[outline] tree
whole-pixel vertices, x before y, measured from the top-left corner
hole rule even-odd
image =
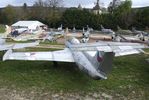
[[[61,0],[38,0],[33,4],[33,8],[31,12],[30,13],[30,17],[29,19],[39,20],[40,21],[48,24],[49,25],[51,26],[49,27],[55,27],[60,20],[62,14],[60,14],[62,13],[57,10],[59,9],[55,9],[60,6],[63,1]]]
[[[95,29],[96,27],[96,29],[98,28],[98,24],[100,20],[99,21],[99,16],[89,12],[88,10],[84,9],[85,10],[80,10],[76,8],[70,8],[72,9],[67,9],[63,14],[62,19],[62,23],[63,23],[65,27],[73,28],[74,26],[78,29],[82,29],[82,28],[87,26],[87,24],[90,28],[91,27]]]
[[[61,16],[62,16],[61,12],[60,12],[58,7],[61,7],[63,3],[63,0],[46,0],[45,3],[45,7],[49,9],[48,10],[47,16],[48,22],[51,27],[52,27],[60,26],[56,24],[59,23],[60,21]]]
[[[22,10],[20,12],[21,16],[20,14],[21,17],[19,18],[24,20],[27,19],[28,19],[28,8],[26,7],[28,7],[26,3],[24,3],[22,7]]]
[[[58,7],[62,6],[63,2],[63,0],[46,0],[46,2],[45,2],[47,6],[53,8],[54,9]]]
[[[35,1],[36,2],[32,5],[35,6],[40,7],[44,7],[44,3],[45,4],[43,0],[39,0]]]
[[[2,12],[3,16],[3,18],[2,18],[5,22],[3,23],[11,24],[15,22],[16,20],[17,22],[18,17],[16,13],[16,10],[12,7],[14,6],[9,5],[8,6],[4,8]]]
[[[44,1],[42,0],[38,0],[33,4],[33,8],[29,14],[30,15],[30,19],[39,20],[40,21],[44,20],[46,15],[47,15],[48,11],[47,13],[44,7]]]
[[[27,4],[25,2],[23,5],[23,9],[26,10],[27,8]]]
[[[131,11],[132,10],[131,7],[132,3],[131,0],[125,0],[127,1],[123,1],[125,2],[123,3],[118,7],[115,9],[114,8],[113,14],[115,18],[115,22],[119,25],[124,27],[127,28],[130,26],[131,26],[132,22]]]
[[[134,25],[139,28],[142,28],[149,27],[149,22],[148,24],[149,18],[149,7],[144,7],[146,8],[135,9],[134,12],[135,10],[135,15],[134,19],[135,19]]]

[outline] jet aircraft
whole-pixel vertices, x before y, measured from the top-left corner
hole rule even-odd
[[[111,71],[112,67],[112,63],[114,55],[115,56],[121,56],[133,54],[137,54],[141,52],[143,52],[142,49],[143,48],[148,48],[148,46],[142,44],[136,43],[129,43],[111,42],[107,42],[101,41],[93,43],[79,43],[81,42],[77,39],[73,37],[65,41],[66,48],[63,50],[54,51],[42,52],[14,52],[10,49],[5,53],[3,57],[3,61],[8,60],[29,60],[36,61],[34,60],[45,61],[64,62],[75,62],[78,67],[81,71],[83,71],[93,78],[96,79],[107,79],[107,74]]]
[[[128,30],[121,29],[118,25],[117,27],[118,31],[117,32],[118,34],[125,35],[132,35],[134,33],[132,31]]]
[[[101,32],[108,34],[115,34],[115,32],[114,31],[110,29],[105,29],[101,24]]]
[[[84,27],[83,29],[82,36],[81,43],[87,43],[89,41],[90,35],[90,31],[89,27],[85,33]]]
[[[63,25],[61,24],[60,28],[59,26],[57,30],[60,31],[64,30],[63,29]]]

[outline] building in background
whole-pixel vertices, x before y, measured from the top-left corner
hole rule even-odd
[[[24,29],[22,28],[32,31],[36,31],[42,29],[46,29],[47,27],[48,26],[38,21],[19,21],[11,25],[13,29]]]
[[[99,4],[99,0],[97,0],[97,2],[95,6],[94,8],[93,6],[93,13],[96,14],[101,14],[102,12],[101,8]]]

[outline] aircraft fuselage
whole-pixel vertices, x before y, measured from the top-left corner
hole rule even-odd
[[[96,68],[92,62],[93,61],[90,61],[85,52],[79,51],[71,51],[72,54],[75,61],[75,62],[81,71],[85,72],[86,73],[90,76],[95,79],[107,79],[107,77],[100,73],[97,68]],[[74,38],[72,39],[66,43],[66,46],[71,50],[70,46],[73,44],[79,44],[80,43],[79,40],[78,40]]]

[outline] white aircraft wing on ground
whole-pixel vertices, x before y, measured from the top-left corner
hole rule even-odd
[[[115,54],[115,56],[121,56],[133,54],[137,54],[144,51],[141,50],[141,48],[145,48],[145,46],[141,44],[137,43],[122,43],[104,42],[102,43],[96,43],[92,44],[90,43],[84,44],[72,45],[69,50],[69,48],[65,48],[64,50],[55,51],[51,52],[13,52],[12,54],[12,50],[6,51],[8,52],[4,55],[3,60],[11,59],[22,60],[38,60],[51,61],[68,62],[74,62],[74,60],[71,52],[83,51],[90,52],[88,53],[90,56],[94,56],[96,52],[97,51],[110,52],[114,52]],[[17,45],[13,48],[18,48],[22,45]],[[23,45],[22,48],[24,47]],[[70,51],[71,50],[73,51]]]
[[[99,42],[95,43],[86,43],[82,44],[84,43],[72,45],[69,46],[71,50],[76,51],[99,51],[110,52],[123,51],[135,49],[149,48],[147,47],[149,46],[138,43],[131,43],[125,42],[127,43],[122,42],[124,43],[116,42]]]
[[[32,43],[18,43],[10,44],[6,44],[0,45],[0,51],[11,49],[19,49],[27,47],[31,47],[35,46],[39,44],[39,42],[34,42]]]
[[[7,51],[3,57],[3,60],[8,60],[6,59],[15,60],[32,60],[47,61],[51,61],[66,62],[74,62],[74,61],[73,57],[69,49],[67,47],[66,49],[57,51],[49,52],[13,52],[13,54],[11,49]]]
[[[14,44],[12,49],[16,49],[28,47],[32,47],[38,45],[39,45],[39,41],[35,42],[29,43],[18,43]]]
[[[0,45],[4,44],[6,41],[5,39],[0,38]]]

